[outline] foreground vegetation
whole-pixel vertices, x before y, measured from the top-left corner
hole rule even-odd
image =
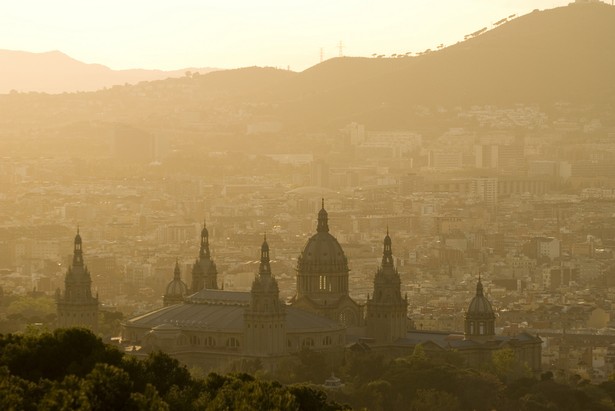
[[[0,336],[0,410],[241,410],[344,410],[342,406],[328,401],[325,393],[305,385],[284,386],[274,381],[259,380],[247,374],[230,374],[225,376],[213,373],[204,378],[195,378],[176,360],[163,353],[153,353],[144,361],[125,355],[114,347],[103,343],[101,339],[83,329],[61,329],[51,333],[43,333],[39,335],[13,335]]]
[[[83,329],[63,329],[52,332],[0,335],[0,409],[7,410],[290,410],[329,411],[354,409],[386,410],[615,410],[615,381],[593,384],[576,376],[555,375],[547,371],[535,379],[526,368],[517,364],[511,350],[502,350],[481,370],[466,369],[455,353],[439,358],[430,358],[420,347],[410,356],[390,361],[371,353],[352,354],[337,372],[345,379],[346,387],[326,393],[316,386],[296,381],[319,381],[326,373],[326,367],[315,352],[306,351],[297,356],[297,365],[291,369],[283,369],[275,376],[258,369],[255,373],[258,377],[243,373],[223,375],[212,373],[202,378],[191,375],[187,368],[174,359],[162,353],[152,353],[143,361],[127,355]]]

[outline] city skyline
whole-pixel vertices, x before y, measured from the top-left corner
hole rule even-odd
[[[414,53],[462,41],[465,36],[512,15],[524,15],[535,9],[545,9],[568,5],[569,1],[553,0],[534,2],[528,0],[488,2],[484,0],[475,0],[461,4],[447,0],[425,5],[420,2],[387,1],[376,6],[363,2],[308,3],[295,1],[278,4],[272,1],[254,3],[241,1],[227,2],[214,1],[200,2],[189,0],[179,5],[166,1],[153,4],[140,1],[127,3],[98,1],[83,3],[68,0],[53,5],[38,1],[16,2],[0,14],[0,49],[40,52],[58,50],[80,61],[105,65],[115,69],[139,68],[168,70],[192,67],[235,68],[249,66],[271,66],[300,71],[317,64],[321,58],[326,59],[340,55],[369,57],[375,53],[384,55]]]

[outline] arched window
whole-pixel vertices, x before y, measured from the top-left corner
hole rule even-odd
[[[485,333],[485,325],[483,321],[482,321],[480,322],[479,323],[479,335],[484,335]]]
[[[324,336],[322,344],[325,346],[327,346],[332,344],[332,340],[330,336]]]
[[[227,339],[226,343],[226,347],[228,348],[235,349],[240,347],[240,344],[238,339],[234,337],[230,337],[232,338]]]
[[[314,345],[314,341],[311,337],[307,337],[302,340],[302,347],[313,347]]]
[[[205,344],[210,347],[214,347],[216,346],[216,342],[214,338],[210,336],[208,336],[205,340]]]

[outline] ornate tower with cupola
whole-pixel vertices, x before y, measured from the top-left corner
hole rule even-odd
[[[407,308],[408,304],[407,299],[402,297],[401,292],[401,283],[400,276],[394,265],[392,250],[392,242],[387,229],[387,234],[384,240],[384,247],[381,265],[375,275],[374,280],[374,288],[372,298],[368,296],[366,317],[367,327],[367,335],[372,338],[378,343],[384,344],[391,343],[406,335],[407,321]]]
[[[197,292],[205,288],[208,289],[218,289],[217,280],[217,270],[216,265],[212,259],[209,246],[209,234],[205,222],[201,234],[201,239],[199,255],[193,266],[192,273],[192,281],[190,291],[193,293]]]
[[[167,285],[165,293],[163,299],[163,303],[165,307],[171,305],[178,304],[183,302],[184,298],[188,293],[188,287],[181,279],[181,272],[178,260],[176,262],[174,272],[174,277],[172,281]]]
[[[286,349],[285,340],[286,333],[285,328],[286,311],[284,305],[279,298],[279,291],[278,284],[271,271],[269,252],[269,247],[265,237],[264,241],[261,247],[261,254],[259,271],[252,285],[249,305],[244,312],[244,321],[246,344],[246,352],[253,355],[277,355],[284,354]]]
[[[66,274],[64,291],[56,290],[57,324],[58,328],[73,327],[82,327],[87,328],[94,332],[98,331],[98,313],[99,305],[98,296],[93,297],[91,291],[91,277],[88,268],[84,265],[82,245],[82,240],[78,230],[74,240],[74,244],[73,261]]]
[[[479,278],[476,288],[476,294],[471,301],[465,316],[465,328],[464,335],[466,339],[483,339],[491,337],[495,335],[495,315],[490,302],[488,300],[484,295],[483,286],[479,275]]]
[[[341,246],[335,237],[329,233],[328,214],[324,207],[324,198],[321,209],[318,214],[317,231],[313,236],[309,238],[297,261],[297,292],[293,302],[297,307],[314,312],[348,326],[358,326],[363,324],[362,309],[349,295],[349,271],[347,259]]]

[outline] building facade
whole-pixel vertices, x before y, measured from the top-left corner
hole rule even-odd
[[[181,302],[167,306],[123,322],[121,341],[137,356],[161,349],[186,363],[206,369],[228,369],[230,363],[239,367],[247,361],[258,360],[266,369],[275,369],[279,361],[307,348],[323,353],[332,367],[342,362],[346,353],[358,347],[361,352],[374,351],[392,358],[411,354],[418,344],[436,355],[454,349],[472,366],[479,366],[490,360],[494,350],[511,347],[519,359],[536,371],[540,369],[541,339],[527,334],[513,336],[495,336],[495,314],[479,280],[465,317],[465,331],[460,333],[414,331],[407,314],[408,304],[407,297],[402,297],[400,276],[394,264],[392,241],[388,231],[384,239],[382,261],[374,276],[374,290],[364,307],[349,297],[348,280],[348,262],[340,243],[329,233],[328,216],[323,202],[318,218],[316,234],[309,238],[298,259],[297,268],[296,294],[288,305],[280,301],[278,284],[270,265],[268,244],[265,237],[261,247],[260,265],[249,292],[228,291],[205,286],[184,296]],[[202,259],[215,270],[215,264],[209,254],[208,233],[204,227],[201,237],[201,252],[195,268]],[[182,294],[177,266],[174,279],[169,285],[165,297],[173,295],[176,303]],[[193,275],[193,289],[198,280]]]
[[[279,298],[278,285],[270,266],[268,245],[265,240],[261,247],[261,262],[250,292],[243,292],[204,288],[198,292],[187,296],[182,303],[170,305],[127,321],[122,326],[122,342],[138,350],[132,354],[144,355],[148,352],[161,350],[188,364],[196,365],[205,369],[223,369],[230,365],[241,367],[246,361],[259,360],[264,368],[274,370],[281,359],[304,349],[312,349],[323,353],[331,364],[339,364],[343,359],[345,340],[345,327],[341,324],[313,313],[284,304]]]

